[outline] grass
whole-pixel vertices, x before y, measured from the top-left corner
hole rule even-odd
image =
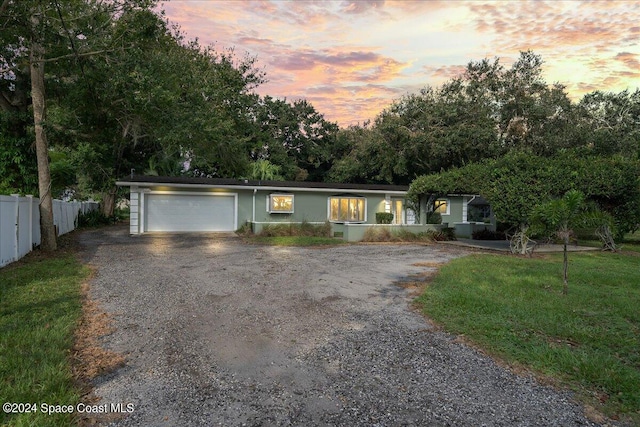
[[[338,238],[309,236],[256,236],[249,238],[254,242],[276,246],[320,246],[337,245],[347,243],[343,240]]]
[[[34,413],[12,414],[0,413],[0,425],[15,426],[67,426],[75,423],[74,415],[64,414],[45,415],[40,410],[40,404],[76,405],[79,401],[81,394],[73,379],[70,359],[74,341],[74,332],[81,315],[81,285],[91,272],[79,262],[73,254],[64,250],[49,257],[36,253],[29,254],[25,259],[0,270],[0,402],[36,403],[38,411]]]
[[[617,242],[618,249],[624,252],[640,252],[640,232],[626,234],[621,242]],[[594,239],[580,239],[579,244],[583,246],[587,246],[601,248],[602,246],[602,242],[598,240]]]
[[[256,235],[252,233],[249,225],[247,224],[240,228],[237,233],[245,238],[249,242],[279,246],[320,246],[335,245],[345,243],[343,240],[331,237],[331,227],[330,223],[326,222],[322,224],[312,224],[307,222],[303,222],[298,224],[294,223],[270,224],[265,225],[260,233]]]
[[[426,243],[442,240],[454,240],[454,238],[450,231],[446,229],[441,231],[431,230],[424,232],[414,233],[404,228],[372,227],[365,231],[362,241],[365,242],[403,242]]]
[[[444,266],[418,300],[425,313],[452,333],[461,334],[490,353],[512,364],[526,367],[575,390],[586,403],[614,419],[618,417],[631,419],[632,423],[640,423],[640,279],[639,258],[633,254],[582,253],[569,256],[569,295],[562,296],[562,254],[531,258],[521,258],[499,255],[476,255],[458,259]]]

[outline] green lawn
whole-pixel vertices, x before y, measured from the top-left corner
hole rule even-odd
[[[339,238],[307,236],[275,236],[271,237],[261,236],[252,236],[245,239],[250,242],[269,245],[280,246],[318,246],[337,245],[346,243],[345,241]]]
[[[560,384],[573,388],[586,402],[612,417],[629,417],[636,423],[640,422],[640,296],[640,260],[639,256],[607,253],[570,253],[569,258],[569,295],[562,296],[562,254],[528,258],[500,255],[476,255],[457,259],[444,266],[418,300],[426,314],[452,333],[464,335],[490,353],[508,362],[526,366],[539,373],[556,378]]]
[[[8,402],[36,404],[37,412],[18,414],[8,414],[0,411],[0,425],[17,426],[68,426],[74,424],[74,415],[46,415],[41,412],[41,404],[60,405],[76,405],[79,401],[80,393],[73,380],[70,364],[74,330],[81,315],[81,283],[89,276],[89,269],[83,266],[74,255],[64,251],[49,257],[43,257],[37,254],[31,255],[24,260],[0,269],[0,403]]]

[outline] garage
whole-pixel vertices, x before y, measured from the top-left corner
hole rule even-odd
[[[166,193],[153,193],[145,195],[145,231],[184,232],[210,231],[214,232],[225,231],[233,231],[237,228],[236,215],[236,194],[228,193],[190,193],[186,194]]]

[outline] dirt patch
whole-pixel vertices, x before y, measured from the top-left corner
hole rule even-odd
[[[101,375],[114,371],[125,364],[125,358],[121,355],[103,348],[101,340],[115,331],[111,316],[101,309],[98,302],[89,297],[89,283],[84,283],[81,288],[82,296],[82,316],[75,332],[75,340],[72,352],[72,373],[83,394],[81,399],[85,404],[92,405],[98,402],[100,398],[93,394],[92,381]],[[107,414],[98,415],[87,413],[79,415],[78,422],[79,426],[88,426],[113,421],[121,417]],[[92,278],[95,274],[95,268],[92,268]]]
[[[125,360],[123,356],[104,349],[101,344],[100,339],[114,332],[111,316],[100,309],[98,302],[88,297],[89,285],[85,283],[82,287],[83,303],[82,317],[75,334],[75,344],[73,350],[73,367],[74,377],[83,383],[87,383],[98,376],[112,371],[124,365]]]

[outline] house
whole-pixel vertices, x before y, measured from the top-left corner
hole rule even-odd
[[[303,222],[320,224],[329,221],[332,225],[333,234],[349,241],[360,241],[368,227],[376,226],[376,212],[390,212],[394,214],[393,224],[385,227],[407,227],[409,231],[417,232],[442,227],[426,224],[426,215],[421,215],[419,219],[407,205],[406,197],[408,186],[388,185],[269,181],[209,178],[141,176],[132,176],[118,181],[117,185],[130,187],[130,234],[135,235],[151,232],[231,232],[248,223],[256,234],[267,224],[280,223],[294,224]],[[439,206],[443,223],[466,225],[470,204],[480,196],[450,196],[442,199]]]

